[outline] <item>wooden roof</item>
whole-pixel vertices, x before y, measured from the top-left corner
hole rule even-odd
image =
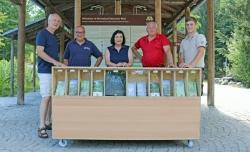
[[[35,33],[32,31],[37,31],[42,29],[43,27],[44,29],[45,21],[46,19],[44,18],[42,19],[41,19],[35,22],[30,23],[25,26],[26,38],[26,39],[28,42],[34,40],[35,38]],[[4,33],[3,32],[3,36],[11,38],[14,37],[12,38],[17,39],[18,30],[18,26],[17,28],[15,28]]]
[[[170,25],[173,21],[183,16],[184,12],[187,7],[193,8],[205,0],[162,0],[162,22],[164,26]],[[46,5],[48,9],[52,11],[60,14],[67,25],[73,28],[74,18],[74,0],[32,0],[36,3],[45,9]],[[155,12],[155,1],[153,0],[121,0],[121,4],[122,12],[123,15],[134,15],[135,13],[135,7],[138,7],[137,11],[137,15],[150,15],[154,16]],[[97,9],[91,9],[91,7],[96,6],[102,6],[104,9],[104,15],[114,15],[115,9],[115,0],[81,0],[81,2],[82,14],[89,15],[99,15],[99,10]]]
[[[162,21],[163,27],[168,27],[171,29],[171,25],[174,20],[178,20],[182,18],[187,7],[191,7],[191,10],[206,0],[162,0]],[[62,17],[63,21],[68,28],[73,29],[74,25],[74,0],[33,0],[37,5],[41,7],[45,10],[49,10],[57,13]],[[137,11],[137,15],[150,15],[154,16],[155,10],[154,6],[156,1],[152,0],[121,0],[122,10],[122,15],[135,15],[135,7],[138,7]],[[99,15],[100,12],[98,10],[92,10],[91,7],[96,6],[102,6],[104,9],[104,15],[114,15],[115,9],[115,0],[81,0],[82,10],[82,14],[89,15]],[[37,32],[43,28],[45,24],[45,18],[29,24],[25,27],[26,38],[26,42],[30,43],[34,43],[35,37]],[[3,36],[10,37],[17,39],[18,28],[15,28],[4,33]],[[13,3],[18,4],[15,0],[11,0]],[[70,35],[67,36],[70,38]]]
[[[36,43],[35,42],[35,40],[37,32],[44,28],[46,23],[46,19],[44,18],[42,19],[41,19],[35,22],[30,23],[25,26],[26,42],[32,44]],[[2,36],[9,37],[7,38],[12,38],[16,40],[17,38],[18,32],[18,28],[16,28],[11,30],[10,30],[2,34]],[[72,38],[71,37],[70,33],[68,33],[68,32],[64,30],[65,32],[65,41],[67,41]],[[60,31],[56,31],[56,36],[59,37],[59,35]],[[61,29],[62,31],[62,28]]]

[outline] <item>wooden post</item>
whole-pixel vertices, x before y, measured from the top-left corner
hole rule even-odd
[[[25,23],[26,5],[26,0],[20,0],[20,2],[18,12],[19,16],[18,23],[18,43],[17,60],[18,60],[17,65],[18,63],[17,70],[17,76],[18,74],[17,83],[18,81],[17,88],[17,104],[19,105],[23,105],[24,103],[24,73],[25,69],[24,62],[25,54],[24,56],[25,50]]]
[[[11,40],[11,48],[10,63],[10,96],[14,96],[14,51],[15,53],[14,46],[15,48],[14,43],[14,35]]]
[[[177,23],[175,20],[173,23],[173,43],[174,41],[173,50],[173,61],[176,66],[177,64],[177,60],[178,62],[177,57]]]
[[[161,6],[161,0],[155,0],[155,22],[157,23],[158,29],[157,27],[158,33],[162,33],[162,23],[161,25],[162,21]]]
[[[208,106],[214,106],[214,84],[215,66],[215,62],[214,64],[215,56],[215,45],[214,28],[215,25],[214,20],[214,0],[207,0],[208,16],[208,91],[207,102]]]
[[[187,7],[185,11],[185,24],[187,20],[187,18],[189,18],[191,13],[190,8],[191,7]],[[185,30],[187,36],[187,32],[186,23],[185,25]]]
[[[121,0],[115,0],[115,15],[121,15]]]
[[[75,0],[75,5],[74,16],[75,16],[74,21],[74,25],[75,29],[74,27],[75,30],[77,26],[81,25],[81,0]]]
[[[59,55],[60,62],[63,62],[64,52],[65,36],[64,32],[63,30],[60,34],[60,57]]]
[[[51,12],[51,8],[49,6],[45,6],[45,15],[48,19],[48,17]]]
[[[46,18],[45,23],[45,27],[49,26],[48,25],[48,18],[51,12],[52,12],[50,7],[46,6],[45,7],[45,16]]]
[[[33,92],[37,91],[36,90],[36,45],[34,45],[33,54]]]

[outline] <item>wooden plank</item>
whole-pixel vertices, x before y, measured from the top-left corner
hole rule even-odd
[[[187,20],[190,16],[191,12],[191,11],[190,7],[187,7],[185,10],[185,24]],[[185,25],[185,32],[187,36],[187,32],[186,23]]]
[[[173,38],[174,42],[173,49],[173,60],[175,65],[177,65],[178,60],[177,51],[177,40],[178,42],[177,37],[177,22],[175,21],[173,25]]]
[[[26,5],[26,0],[22,0],[21,2],[20,0],[20,5],[17,7],[19,8],[18,11],[19,16],[18,23],[18,43],[17,60],[17,83],[18,81],[17,88],[17,104],[20,105],[24,105],[24,76],[25,68],[24,64],[25,52],[25,23]]]
[[[94,139],[117,140],[166,140],[189,139],[198,139],[200,136],[200,97],[184,97],[186,98],[164,97],[88,97],[84,98],[80,97],[52,97],[53,117],[53,133],[52,131],[53,138],[60,139]]]
[[[187,96],[189,96],[188,81],[189,81],[189,71],[184,71],[184,80],[185,94]]]
[[[115,0],[115,15],[121,15],[122,14],[121,11],[122,7],[121,9],[121,0]]]
[[[15,48],[14,43],[15,39],[14,41],[14,35],[11,40],[11,48],[10,63],[10,96],[14,96],[14,71],[15,73],[14,68],[14,57],[15,50],[14,46]]]
[[[77,78],[78,82],[78,89],[76,90],[78,90],[77,94],[79,95],[77,96],[80,96],[80,92],[81,78],[81,70],[78,70],[78,74],[77,72],[78,76],[78,80]]]
[[[76,27],[80,25],[81,25],[81,0],[75,0],[74,16],[74,26],[75,28],[74,29],[76,30]]]
[[[60,50],[59,61],[63,63],[64,55],[65,41],[65,37],[64,30],[62,30],[62,32],[60,34]]]
[[[164,96],[163,91],[163,84],[164,76],[163,72],[165,71],[161,70],[160,73],[160,92],[161,96]]]
[[[161,4],[161,0],[155,0],[155,20],[157,24],[158,27],[157,28],[158,33],[162,33],[162,19]]]
[[[209,106],[214,106],[214,86],[215,68],[215,46],[214,25],[215,27],[214,18],[214,1],[212,0],[207,0],[208,16],[208,87],[207,104]]]
[[[176,71],[174,71],[173,70],[172,75],[171,87],[172,93],[171,94],[172,96],[176,96]]]

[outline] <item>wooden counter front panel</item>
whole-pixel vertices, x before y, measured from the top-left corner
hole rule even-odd
[[[200,135],[200,97],[131,97],[67,97],[69,96],[57,97],[53,96],[52,99],[53,112],[52,113],[53,127],[52,136],[56,139],[86,139],[109,140],[174,140],[195,139],[199,139]]]

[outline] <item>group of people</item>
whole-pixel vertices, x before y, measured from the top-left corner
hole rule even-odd
[[[47,130],[52,130],[51,115],[51,72],[52,66],[91,66],[91,56],[93,56],[97,59],[94,65],[96,67],[100,65],[104,56],[107,67],[130,67],[133,63],[133,54],[139,59],[144,67],[177,67],[173,62],[173,59],[170,47],[170,42],[165,35],[157,33],[157,24],[154,22],[148,22],[146,25],[146,30],[148,35],[142,37],[131,47],[125,45],[126,41],[124,33],[120,30],[116,30],[112,35],[110,40],[111,46],[109,46],[103,55],[93,42],[89,41],[85,36],[85,30],[84,26],[77,26],[75,29],[75,39],[69,42],[66,47],[64,55],[64,63],[59,62],[57,39],[54,32],[60,27],[62,21],[60,16],[57,14],[50,14],[48,18],[48,26],[37,34],[36,41],[36,48],[38,56],[38,74],[40,82],[40,92],[42,99],[40,106],[40,124],[38,130],[38,136],[41,138],[48,138]],[[184,68],[191,68],[195,67],[204,69],[204,60],[206,44],[206,39],[204,35],[197,33],[196,29],[197,21],[194,17],[186,18],[186,26],[187,34],[180,44],[179,62],[178,67]],[[138,53],[138,49],[142,49],[142,54]],[[165,64],[165,60],[167,60],[167,64]]]

